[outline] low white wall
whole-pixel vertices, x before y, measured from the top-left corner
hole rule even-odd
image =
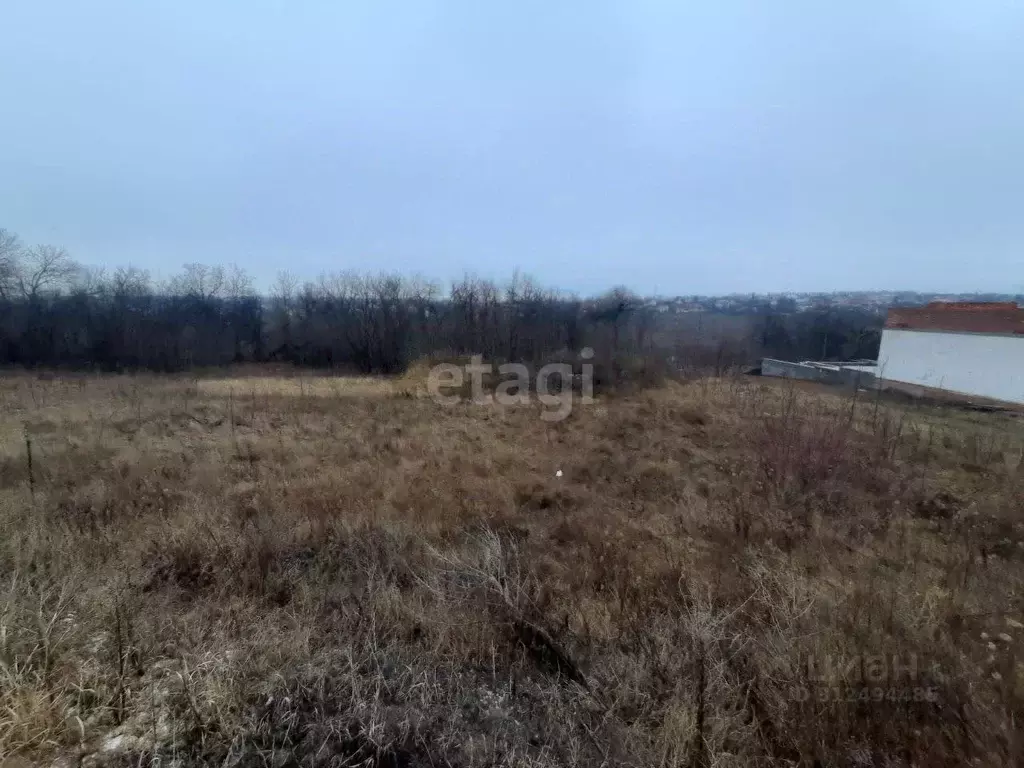
[[[800,363],[764,358],[761,367],[763,376],[790,378],[818,381],[823,377],[819,369]]]
[[[1024,336],[885,329],[881,340],[878,374],[881,378],[1024,404]]]

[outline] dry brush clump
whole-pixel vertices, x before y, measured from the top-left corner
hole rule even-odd
[[[1008,764],[1023,751],[1017,726],[1024,711],[1024,603],[1024,478],[1021,424],[1010,417],[907,405],[741,379],[704,379],[601,399],[556,423],[541,421],[537,404],[507,407],[464,400],[446,407],[410,394],[403,382],[300,377],[276,371],[273,377],[13,377],[0,384],[0,525],[0,754],[11,761],[80,761],[86,765],[193,764],[242,765],[911,765]]]

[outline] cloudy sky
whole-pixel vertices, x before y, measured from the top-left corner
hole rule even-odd
[[[0,224],[32,242],[62,243],[83,263],[135,264],[167,277],[189,261],[242,263],[266,286],[282,268],[305,277],[340,269],[414,272],[445,280],[467,271],[503,279],[517,266],[551,286],[588,293],[621,283],[647,294],[910,287],[928,290],[1024,290],[1024,3],[1020,0],[867,0],[841,3],[818,0],[618,0],[485,2],[481,0],[248,0],[240,2],[201,0],[9,0],[4,3],[0,71]]]

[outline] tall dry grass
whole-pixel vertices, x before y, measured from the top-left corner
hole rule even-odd
[[[1022,750],[1024,502],[1021,424],[1010,417],[898,405],[747,380],[707,379],[603,399],[555,425],[539,420],[537,406],[507,408],[468,402],[444,408],[399,386],[320,380],[307,386],[249,377],[219,381],[158,377],[17,377],[0,383],[0,752],[11,764],[160,765],[911,765],[1012,765]]]

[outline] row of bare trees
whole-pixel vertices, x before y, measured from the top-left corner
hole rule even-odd
[[[512,360],[538,363],[559,352],[571,352],[596,342],[598,320],[593,309],[597,304],[543,290],[535,281],[516,272],[506,285],[468,276],[450,285],[446,292],[435,282],[392,275],[363,275],[338,272],[301,285],[287,274],[279,279],[266,303],[265,346],[267,358],[320,366],[349,367],[362,372],[394,373],[403,369],[410,361],[426,356],[455,357],[479,354],[492,361]],[[618,318],[623,326],[631,318]],[[638,307],[640,303],[631,299],[631,306]]]
[[[137,368],[175,370],[240,362],[280,361],[374,373],[395,373],[420,356],[483,354],[487,359],[535,362],[588,345],[614,345],[616,350],[645,342],[639,300],[621,289],[600,300],[584,301],[545,290],[533,280],[516,272],[506,285],[467,276],[444,290],[436,282],[394,275],[328,274],[307,283],[282,273],[268,295],[257,294],[250,276],[242,268],[186,264],[180,274],[157,284],[146,271],[131,266],[109,272],[87,269],[74,262],[64,249],[50,246],[27,247],[13,234],[0,229],[0,364],[94,367],[110,370]]]
[[[742,333],[727,336],[673,322],[623,288],[594,299],[584,300],[551,292],[517,271],[505,285],[468,276],[446,287],[421,278],[339,272],[305,282],[283,273],[267,295],[257,293],[252,278],[241,267],[189,264],[168,280],[156,283],[147,271],[130,266],[107,272],[76,264],[63,248],[45,245],[27,247],[15,235],[0,228],[0,364],[170,370],[244,362],[276,361],[373,373],[396,373],[419,357],[482,354],[487,360],[537,363],[591,346],[610,367],[616,359],[643,357],[656,349],[678,368],[724,371],[769,356],[789,359],[871,357],[877,352],[881,316],[874,313],[839,308],[825,312],[758,312],[750,315]]]

